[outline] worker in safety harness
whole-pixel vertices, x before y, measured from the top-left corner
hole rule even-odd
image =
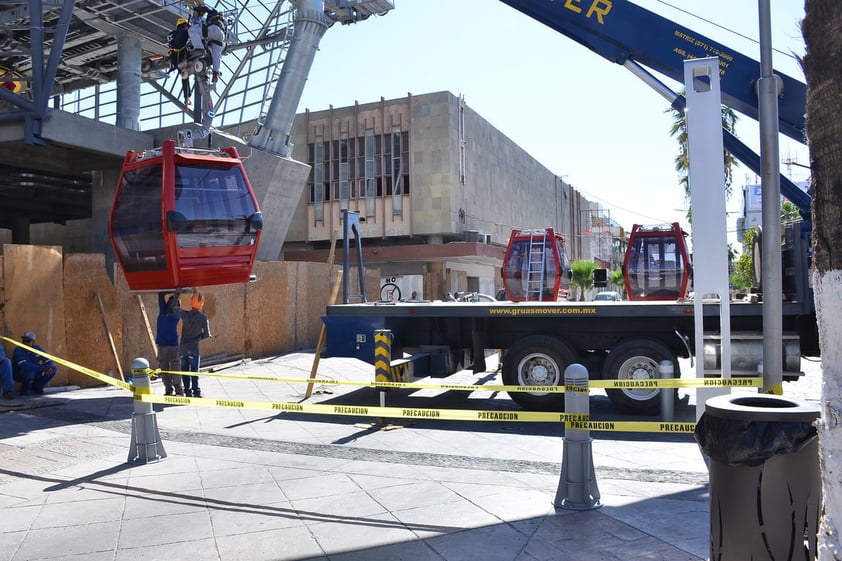
[[[220,67],[221,57],[225,47],[226,38],[225,23],[223,15],[212,9],[208,9],[207,18],[207,29],[206,40],[211,52],[212,64],[212,83],[217,83],[220,73]]]
[[[183,94],[185,105],[189,105],[190,94],[190,90],[187,67],[189,34],[188,33],[189,21],[184,18],[179,18],[176,23],[176,29],[168,35],[169,54],[171,63],[171,70],[176,69],[181,73]]]
[[[194,6],[189,32],[191,43],[194,49],[205,49],[205,44],[210,52],[212,72],[212,83],[217,83],[220,73],[220,62],[226,39],[224,16],[214,9],[206,6]]]

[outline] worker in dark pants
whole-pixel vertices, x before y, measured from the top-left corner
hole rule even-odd
[[[188,20],[184,18],[178,18],[176,25],[176,29],[169,34],[169,54],[171,65],[171,70],[176,70],[181,74],[182,88],[185,105],[189,106],[190,96],[190,90],[187,65],[188,57],[188,48],[189,36],[188,32],[189,24]]]
[[[200,364],[200,357],[199,344],[201,340],[211,337],[208,318],[202,311],[204,304],[204,296],[200,293],[194,292],[191,298],[191,309],[187,311],[179,309],[179,314],[182,320],[182,328],[180,348],[181,371],[186,372],[199,372]],[[186,397],[202,397],[198,376],[183,374],[182,378]]]
[[[57,373],[57,366],[48,358],[34,351],[46,352],[43,348],[35,343],[36,335],[32,332],[27,332],[22,335],[22,343],[30,348],[17,347],[13,354],[14,376],[17,381],[21,382],[21,395],[26,395],[31,392],[35,394],[43,394],[46,386]]]
[[[157,348],[157,356],[166,395],[184,396],[182,375],[170,373],[180,370],[179,340],[178,325],[181,319],[179,313],[179,294],[158,293],[159,314],[157,320],[156,342]]]
[[[5,351],[2,345],[0,345],[0,388],[2,391],[2,398],[5,400],[13,400],[15,396],[14,393],[14,384],[11,360],[6,356]]]

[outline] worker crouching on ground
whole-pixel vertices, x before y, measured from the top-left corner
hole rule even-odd
[[[157,320],[156,342],[158,354],[158,361],[166,396],[184,396],[182,374],[167,373],[180,371],[179,339],[178,324],[181,319],[179,312],[180,308],[178,294],[168,294],[164,292],[158,292],[159,314]]]
[[[191,299],[191,311],[179,310],[179,314],[182,320],[182,328],[180,348],[181,368],[182,372],[199,372],[200,364],[200,357],[199,344],[201,340],[211,337],[208,318],[202,311],[204,304],[204,298],[201,293],[193,292]],[[186,397],[202,397],[198,376],[184,374],[182,378]]]
[[[43,394],[45,388],[57,373],[57,367],[51,360],[34,351],[46,352],[43,348],[35,343],[36,335],[32,332],[26,332],[21,337],[23,344],[35,350],[30,350],[24,347],[17,347],[13,354],[14,378],[21,383],[21,395],[27,395],[31,392],[35,394]]]
[[[13,400],[15,396],[14,393],[14,384],[11,360],[6,356],[5,351],[2,345],[0,345],[0,390],[2,390],[2,398],[5,400]]]

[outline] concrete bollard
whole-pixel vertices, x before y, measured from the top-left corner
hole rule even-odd
[[[660,391],[660,418],[662,422],[672,422],[674,418],[674,404],[675,388],[662,388]],[[674,374],[674,366],[672,362],[665,359],[659,363],[659,368],[658,368],[660,379],[664,380],[673,378]]]
[[[156,417],[152,404],[143,402],[137,399],[138,395],[151,394],[151,388],[149,382],[149,364],[147,360],[142,358],[136,358],[131,365],[132,381],[135,396],[134,405],[134,411],[132,417],[132,430],[130,446],[128,457],[129,462],[144,463],[161,460],[168,457],[160,438]]]
[[[602,506],[594,470],[592,452],[592,442],[589,429],[575,428],[575,421],[568,421],[565,430],[562,465],[559,483],[553,506],[571,510],[590,510]],[[581,415],[589,419],[589,377],[587,369],[582,364],[571,364],[564,371],[565,389],[565,410],[567,414]]]

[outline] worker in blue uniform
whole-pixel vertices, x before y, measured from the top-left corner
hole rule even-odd
[[[30,393],[43,394],[44,389],[57,373],[57,367],[51,359],[34,351],[46,352],[43,348],[35,343],[36,335],[32,332],[25,332],[21,337],[23,344],[30,348],[20,346],[16,348],[13,354],[14,379],[21,382],[21,395],[26,395]]]
[[[178,294],[172,294],[168,296],[166,292],[158,292],[159,313],[157,321],[156,343],[157,347],[159,367],[162,371],[161,376],[165,389],[165,395],[184,396],[182,375],[173,373],[180,371],[179,339],[178,325],[181,320]]]
[[[12,369],[12,365],[10,359],[6,356],[5,351],[2,345],[0,345],[0,389],[2,392],[2,398],[5,400],[13,400],[15,396],[14,393],[14,383]]]

